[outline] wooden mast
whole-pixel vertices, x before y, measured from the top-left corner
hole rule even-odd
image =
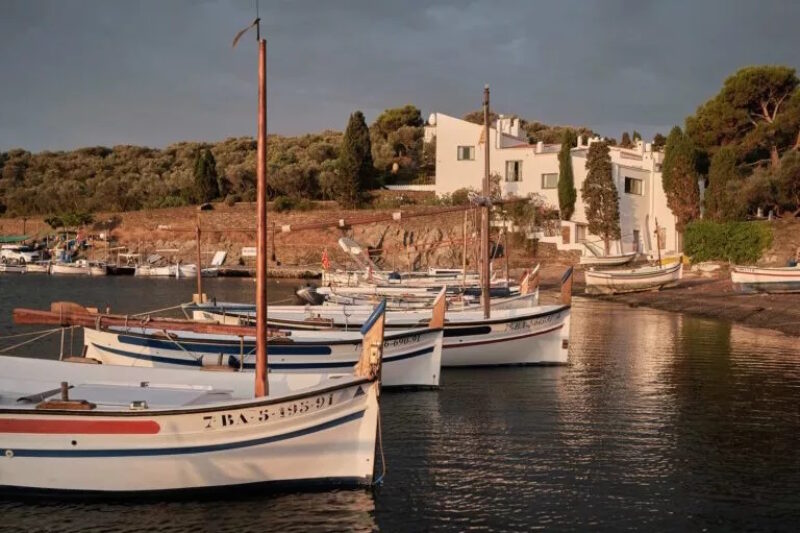
[[[266,167],[267,158],[266,145],[267,140],[266,79],[266,40],[259,37],[258,42],[259,55],[258,66],[258,122],[257,145],[257,211],[258,215],[257,228],[256,294],[256,354],[255,377],[255,397],[261,397],[269,395],[267,376],[267,257],[267,190]]]
[[[462,228],[463,240],[462,267],[462,286],[466,286],[466,278],[467,256],[467,223],[468,211],[464,209],[463,218],[463,224]]]
[[[196,242],[197,246],[196,255],[196,262],[197,268],[196,272],[197,290],[197,294],[195,298],[195,303],[204,303],[205,299],[203,293],[201,263],[201,245],[200,243],[201,239],[200,216],[200,212],[197,213],[196,232]]]
[[[483,102],[484,124],[485,159],[482,193],[483,197],[481,204],[481,282],[482,289],[481,296],[484,318],[488,319],[490,316],[490,287],[489,258],[489,242],[490,166],[490,145],[491,141],[490,137],[489,114],[489,87],[487,83],[484,89]]]

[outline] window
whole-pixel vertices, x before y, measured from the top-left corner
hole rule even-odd
[[[625,177],[625,188],[624,186],[625,193],[636,195],[643,195],[643,180],[629,177]]]
[[[506,161],[506,171],[505,182],[518,182],[522,180],[521,171],[522,165],[522,161]]]
[[[556,189],[558,186],[558,177],[559,177],[558,173],[544,173],[540,176],[542,176],[542,182],[541,189]]]
[[[457,158],[459,161],[464,160],[475,160],[475,150],[474,146],[457,146]]]

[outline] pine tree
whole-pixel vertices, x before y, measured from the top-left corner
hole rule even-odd
[[[642,136],[641,135],[638,131],[634,130],[633,129],[632,137],[632,141],[635,143],[642,140]]]
[[[719,221],[730,220],[738,218],[737,207],[740,203],[731,197],[728,184],[733,181],[737,181],[741,178],[737,165],[737,157],[735,149],[730,146],[719,148],[711,160],[708,178],[709,186],[705,193],[704,200],[706,217]]]
[[[697,169],[697,152],[691,139],[683,133],[680,127],[675,126],[667,138],[664,160],[662,167],[662,182],[664,191],[667,197],[667,203],[676,218],[676,229],[681,233],[687,224],[700,216],[700,201]]]
[[[198,152],[195,160],[194,171],[195,193],[197,201],[201,203],[209,202],[220,195],[215,159],[209,148]]]
[[[559,207],[562,220],[570,220],[574,212],[577,193],[574,183],[574,179],[570,149],[577,143],[577,136],[573,130],[568,129],[564,131],[561,143],[561,148],[558,156],[559,164],[558,196],[559,202]]]
[[[587,177],[582,186],[581,191],[590,233],[600,236],[604,242],[606,255],[610,253],[610,241],[619,239],[621,234],[619,220],[619,199],[617,189],[614,183],[612,173],[612,165],[608,145],[604,142],[593,142],[589,148],[586,161]]]
[[[374,180],[375,172],[371,151],[371,145],[369,132],[362,111],[357,111],[351,115],[342,140],[342,144],[338,164],[338,174],[333,193],[336,200],[342,204],[354,207],[362,200],[365,191],[375,186]]]
[[[631,148],[633,145],[629,133],[626,131],[622,133],[621,142],[620,140],[619,146],[623,148]]]

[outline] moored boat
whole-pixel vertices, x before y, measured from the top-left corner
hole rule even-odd
[[[25,265],[26,273],[43,273],[47,274],[50,270],[50,262],[37,262],[35,263],[28,263]]]
[[[666,267],[661,266],[619,270],[607,270],[603,271],[593,270],[585,270],[585,293],[590,294],[610,294],[654,290],[658,290],[677,285],[682,277],[682,261]]]
[[[572,269],[568,269],[562,281],[562,304],[529,306],[513,309],[493,309],[490,318],[485,318],[481,310],[448,311],[444,328],[442,366],[492,366],[530,364],[563,364],[568,362],[568,352],[570,328],[570,298],[572,279]],[[350,329],[359,327],[367,318],[370,308],[366,306],[270,306],[268,313],[268,324],[277,328],[298,329]],[[255,320],[251,306],[227,306],[223,304],[189,304],[184,309],[196,319],[232,324],[250,324]],[[415,327],[427,320],[427,312],[414,310],[410,311],[388,311],[386,317],[386,327],[390,330]]]
[[[87,261],[80,261],[73,263],[61,263],[59,262],[51,264],[50,269],[50,273],[54,275],[91,275],[91,268]]]
[[[800,266],[786,267],[771,267],[741,266],[737,265],[731,267],[731,279],[735,290],[746,293],[758,292],[777,293],[800,292]]]

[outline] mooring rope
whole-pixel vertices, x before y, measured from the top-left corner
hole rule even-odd
[[[47,331],[39,336],[33,338],[11,346],[6,348],[0,349],[0,353],[5,353],[15,349],[31,343],[41,339],[56,332],[61,330],[61,328],[55,328],[57,329]]]
[[[0,341],[7,339],[29,336],[37,335],[41,333],[50,333],[55,332],[60,330],[62,328],[58,327],[60,328],[56,328],[48,330],[39,330],[31,332],[19,333],[17,334],[0,336]]]

